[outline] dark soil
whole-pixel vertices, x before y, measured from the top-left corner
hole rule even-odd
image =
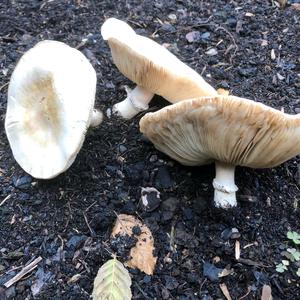
[[[225,283],[233,299],[260,299],[263,284],[271,285],[273,299],[300,299],[300,286],[295,263],[284,274],[276,273],[275,265],[282,260],[281,251],[294,245],[285,237],[288,230],[300,231],[300,211],[298,203],[300,196],[300,165],[298,156],[276,168],[261,170],[238,168],[236,174],[239,206],[235,210],[225,211],[217,210],[212,206],[214,166],[191,168],[184,167],[156,150],[138,131],[139,116],[130,121],[106,118],[100,127],[89,132],[75,163],[62,175],[50,181],[37,180],[25,174],[12,157],[3,125],[0,130],[0,203],[7,198],[0,208],[0,299],[89,299],[97,270],[115,251],[123,260],[128,254],[128,250],[134,243],[130,236],[113,242],[108,239],[117,213],[135,214],[150,227],[154,237],[158,261],[153,277],[136,270],[131,270],[133,299],[225,299],[219,287],[220,283]],[[112,62],[109,48],[101,38],[100,27],[107,17],[116,17],[126,21],[139,33],[151,37],[159,43],[168,43],[171,51],[202,75],[216,88],[223,87],[235,95],[247,97],[292,114],[300,113],[300,13],[289,4],[283,9],[277,7],[275,1],[253,0],[178,1],[170,0],[153,1],[67,0],[63,1],[13,0],[1,0],[0,7],[0,111],[2,125],[5,117],[7,84],[17,61],[24,52],[39,41],[46,39],[59,40],[79,49],[90,59],[98,74],[96,106],[104,111],[126,96],[122,85],[133,84],[120,74]],[[154,187],[161,192],[161,202],[147,212],[139,204],[142,187]],[[2,285],[26,264],[39,256],[43,257],[37,268],[7,290]],[[213,264],[218,268],[233,268],[233,274],[219,279],[214,277],[215,267],[208,264]],[[157,96],[150,107],[154,111],[169,103]],[[235,261],[235,239],[240,240],[242,260]],[[217,49],[217,55],[211,56],[204,53],[211,48]],[[186,39],[186,33],[195,31],[192,43]],[[231,228],[237,228],[240,233],[230,238]],[[270,58],[273,48],[276,58]]]

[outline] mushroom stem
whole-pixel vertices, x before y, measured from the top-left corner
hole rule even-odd
[[[152,98],[153,98],[154,94],[146,89],[140,86],[136,86],[132,91],[129,87],[125,86],[126,91],[127,95],[126,99],[118,103],[113,106],[113,113],[126,119],[130,119],[140,112],[147,110],[149,106],[148,105]]]
[[[92,111],[92,114],[90,123],[90,127],[96,127],[102,123],[103,119],[103,113],[101,111],[94,108]]]
[[[216,176],[213,182],[213,186],[215,190],[214,195],[214,202],[216,207],[227,208],[235,207],[237,205],[236,196],[236,192],[239,188],[235,185],[234,178],[235,166],[228,164],[220,162],[215,162],[216,172]]]

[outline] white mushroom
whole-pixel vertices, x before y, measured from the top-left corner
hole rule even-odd
[[[22,168],[33,177],[46,179],[54,177],[66,170],[73,162],[82,145],[88,127],[100,125],[102,118],[102,113],[94,109],[96,85],[96,73],[92,66],[84,55],[77,50],[57,41],[42,41],[23,55],[17,65],[11,77],[8,92],[8,99],[5,126],[6,133],[15,158]]]
[[[216,176],[212,183],[215,190],[214,202],[217,207],[227,208],[237,206],[236,193],[238,189],[234,181],[234,171],[236,165],[257,168],[267,168],[276,166],[300,153],[300,116],[289,115],[257,102],[232,96],[219,96],[215,97],[206,97],[182,101],[164,108],[154,113],[147,113],[140,121],[140,129],[154,144],[156,148],[183,164],[191,166],[208,164],[215,161]]]
[[[123,101],[114,105],[113,111],[124,118],[129,119],[136,115],[138,112],[146,110],[150,101],[156,93],[160,95],[170,102],[174,103],[186,99],[202,96],[212,96],[217,95],[216,90],[205,81],[199,74],[182,62],[174,55],[165,48],[149,38],[143,36],[137,35],[131,27],[124,22],[111,17],[102,24],[101,32],[103,39],[108,41],[114,62],[121,73],[137,84],[137,87],[132,90],[127,89],[127,98]]]

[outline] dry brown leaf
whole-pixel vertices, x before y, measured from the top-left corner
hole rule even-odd
[[[272,300],[271,287],[268,285],[264,285],[262,291],[261,300]]]
[[[134,235],[138,240],[135,246],[131,248],[130,253],[131,259],[125,263],[128,267],[133,268],[137,268],[149,275],[152,275],[156,264],[157,258],[153,256],[154,246],[154,240],[151,232],[148,227],[139,220],[133,216],[124,214],[119,214],[117,218],[115,225],[112,231],[112,237],[115,237],[117,234],[126,235],[126,234],[131,236],[133,235],[132,228],[137,225],[141,230],[141,235]]]

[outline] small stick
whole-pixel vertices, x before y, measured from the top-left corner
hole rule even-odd
[[[4,88],[9,85],[9,82],[8,82],[4,84],[0,87],[0,91]]]
[[[237,240],[236,239],[235,246],[235,259],[238,260],[240,259],[240,252],[241,254],[240,249],[240,242]]]
[[[247,293],[242,296],[239,298],[237,299],[240,300],[241,300],[247,297],[251,291],[251,289],[252,288],[248,287]]]
[[[8,288],[12,285],[17,282],[23,277],[30,272],[36,268],[38,264],[42,259],[43,258],[39,256],[39,257],[26,266],[16,275],[4,284],[5,287]]]
[[[219,285],[220,288],[222,292],[227,300],[232,300],[231,296],[230,296],[229,292],[225,283],[223,283]]]
[[[84,211],[83,213],[84,219],[90,232],[92,237],[95,237],[96,235],[94,231],[91,227],[89,223],[86,215]]]
[[[12,194],[10,194],[7,196],[1,201],[0,206],[1,207],[5,202],[11,198]]]

